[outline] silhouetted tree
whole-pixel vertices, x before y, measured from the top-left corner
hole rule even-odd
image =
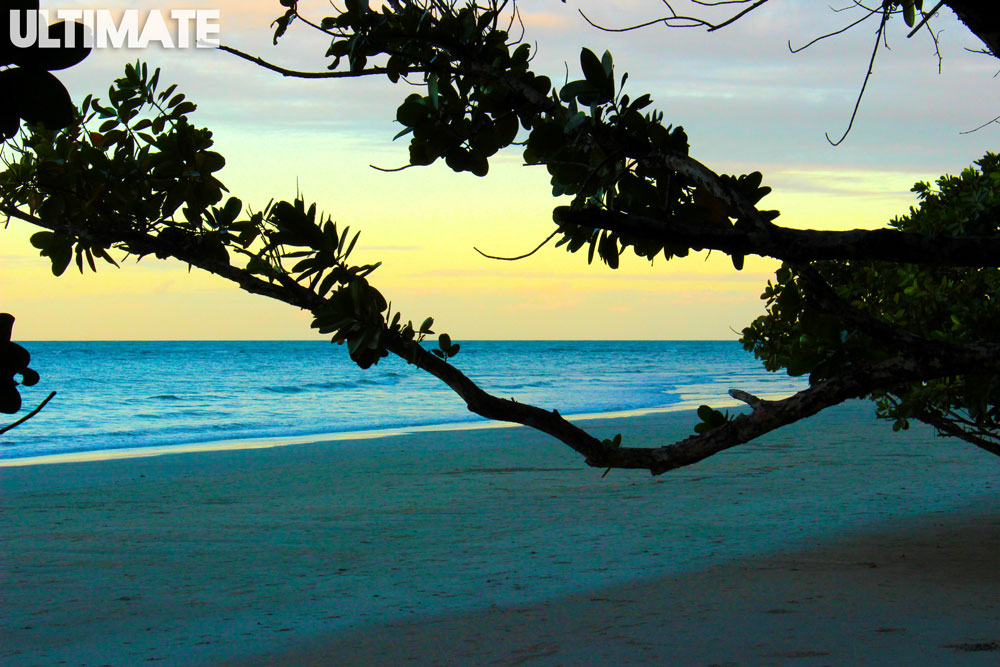
[[[16,136],[21,121],[40,124],[51,129],[63,128],[74,121],[75,107],[68,92],[52,71],[65,69],[81,62],[90,52],[84,41],[86,29],[82,23],[58,22],[48,26],[48,39],[59,43],[61,47],[40,46],[37,39],[30,47],[15,46],[11,38],[12,30],[19,30],[35,19],[41,4],[36,0],[9,0],[0,13],[0,69],[0,89],[3,101],[0,105],[0,140],[6,140]],[[13,16],[19,16],[20,25],[10,25]]]
[[[1000,263],[1000,168],[991,154],[959,178],[943,177],[936,190],[918,183],[919,207],[884,229],[835,232],[791,229],[774,224],[779,212],[758,206],[769,191],[759,173],[723,176],[693,158],[683,129],[664,124],[649,95],[629,96],[609,53],[580,52],[582,77],[559,87],[531,68],[531,46],[511,37],[507,27],[516,17],[514,3],[461,4],[442,0],[396,0],[375,11],[363,0],[348,0],[345,9],[315,22],[299,14],[294,2],[283,0],[286,11],[276,22],[275,41],[298,21],[330,37],[327,71],[292,72],[226,46],[225,50],[287,76],[336,79],[384,74],[391,82],[420,76],[426,87],[406,97],[395,115],[409,139],[409,166],[428,165],[442,158],[451,169],[486,176],[491,158],[502,148],[522,143],[525,163],[546,166],[555,196],[571,196],[571,204],[554,209],[556,244],[616,268],[626,250],[644,258],[684,256],[693,250],[712,249],[729,254],[737,271],[748,254],[776,257],[786,262],[764,294],[769,312],[743,331],[743,343],[771,368],[809,376],[810,387],[786,399],[766,402],[738,389],[730,392],[753,410],[731,418],[703,405],[695,435],[676,443],[647,448],[624,447],[620,436],[600,441],[554,412],[487,394],[451,362],[460,347],[443,333],[432,350],[421,344],[433,331],[430,317],[418,326],[404,320],[367,279],[378,265],[353,266],[348,260],[357,239],[300,199],[273,203],[261,211],[246,211],[215,177],[225,160],[212,149],[212,133],[192,126],[187,117],[196,107],[172,86],[160,92],[157,75],[143,65],[129,66],[104,105],[88,97],[80,121],[59,132],[38,129],[25,139],[19,160],[0,176],[3,212],[47,229],[31,238],[59,275],[72,261],[96,269],[95,257],[114,262],[107,251],[176,258],[235,282],[243,289],[312,311],[315,328],[347,346],[352,359],[365,368],[394,353],[448,384],[476,414],[538,428],[568,444],[595,467],[644,468],[656,474],[690,464],[853,397],[870,396],[898,428],[917,418],[996,453],[996,377],[1000,369],[1000,347],[994,334],[997,269]],[[886,2],[876,11],[883,25],[900,12],[913,24],[920,2]]]
[[[60,22],[47,27],[49,40],[57,40],[60,46],[42,48],[36,43],[29,47],[16,47],[11,38],[13,29],[21,27],[11,25],[12,18],[18,18],[23,26],[35,16],[29,13],[39,11],[40,3],[21,0],[10,0],[0,12],[0,100],[0,143],[18,135],[21,121],[38,124],[52,130],[64,128],[75,121],[76,109],[67,90],[50,71],[65,69],[81,62],[91,51],[84,44],[85,29],[84,24]],[[10,314],[0,313],[0,412],[12,414],[21,410],[21,399],[14,376],[22,375],[21,385],[31,386],[38,382],[38,373],[28,368],[30,355],[23,347],[10,341],[14,319]],[[43,402],[21,420],[0,429],[0,435],[22,423],[39,412],[56,393],[52,392]],[[72,32],[73,41],[66,42]]]

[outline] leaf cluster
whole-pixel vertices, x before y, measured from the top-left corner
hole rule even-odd
[[[39,0],[8,0],[0,13],[0,69],[0,120],[0,142],[14,137],[18,132],[21,121],[40,124],[50,129],[65,127],[73,121],[74,105],[65,87],[52,72],[76,65],[89,55],[90,49],[84,46],[85,26],[81,23],[57,22],[47,27],[47,39],[57,41],[63,46],[42,48],[36,42],[28,47],[15,47],[11,39],[12,30],[18,30],[36,15],[27,12],[38,12],[40,5]],[[66,46],[71,35],[73,47]],[[15,16],[20,26],[11,23]]]
[[[12,156],[0,176],[0,200],[5,206],[24,207],[48,230],[35,233],[30,240],[51,263],[53,273],[60,276],[74,259],[80,271],[97,269],[96,258],[117,265],[112,251],[138,256],[174,257],[244,283],[256,278],[292,290],[294,296],[308,295],[314,317],[313,327],[333,335],[333,342],[347,344],[352,359],[365,369],[386,355],[389,338],[417,346],[430,331],[430,318],[418,329],[390,314],[386,300],[366,279],[380,263],[355,265],[348,261],[360,237],[297,197],[292,201],[271,201],[262,211],[251,211],[236,197],[223,198],[228,189],[217,177],[226,160],[214,150],[211,131],[193,126],[188,117],[197,107],[172,85],[159,90],[159,69],[151,72],[144,63],[125,67],[125,74],[108,89],[107,103],[88,96],[71,125],[56,132],[35,126],[20,143],[6,148]],[[438,350],[446,358],[456,355],[460,346],[445,339]]]
[[[732,419],[727,411],[724,413],[707,405],[701,405],[697,410],[697,415],[700,421],[694,427],[694,431],[699,434],[707,433],[707,432],[725,424]]]
[[[299,14],[296,2],[286,3],[287,11],[276,22],[276,40],[298,19],[331,36],[328,68],[346,67],[344,75],[385,74],[392,82],[419,74],[426,91],[409,94],[397,109],[396,120],[404,127],[395,138],[409,136],[409,166],[429,165],[442,158],[453,171],[487,175],[491,158],[503,148],[520,143],[526,164],[544,166],[549,173],[554,196],[572,196],[573,206],[655,217],[672,222],[726,226],[746,223],[732,203],[733,199],[753,207],[768,191],[758,174],[721,178],[715,185],[733,196],[724,198],[670,166],[665,156],[688,156],[688,137],[682,128],[663,124],[663,113],[650,109],[651,97],[645,94],[632,98],[623,91],[628,75],[616,76],[612,55],[583,48],[580,55],[581,78],[554,87],[549,77],[531,71],[531,45],[513,40],[501,21],[507,3],[397,0],[374,10],[363,0],[347,3],[345,10],[313,23]],[[614,269],[627,247],[650,261],[661,253],[668,259],[699,249],[681,241],[650,240],[567,223],[559,226],[557,244],[574,253],[586,247],[589,263],[596,257]],[[743,258],[735,255],[734,264],[740,269]],[[770,220],[778,213],[764,212]]]
[[[6,313],[0,313],[0,412],[12,414],[20,410],[22,402],[17,386],[21,383],[25,386],[34,386],[39,380],[39,374],[28,366],[30,362],[30,353],[22,346],[11,341],[14,317]],[[15,375],[20,375],[22,380],[19,384],[15,379]]]
[[[790,375],[808,375],[812,385],[835,376],[846,368],[869,364],[917,351],[912,341],[947,344],[972,344],[999,341],[995,325],[1000,317],[1000,270],[875,262],[829,262],[818,262],[807,268],[784,264],[762,294],[767,312],[742,331],[742,343],[772,370],[786,369]],[[890,226],[901,231],[958,236],[997,236],[1000,232],[1000,156],[988,154],[957,176],[942,176],[935,184],[917,183],[913,189],[920,203],[907,214],[891,220]],[[897,386],[873,393],[880,416],[892,420],[896,429],[908,427],[908,419],[962,420],[980,433],[1000,433],[1000,382],[992,374],[958,376]],[[831,308],[803,278],[803,270],[815,271],[834,291],[842,309]]]
[[[191,126],[186,117],[196,107],[172,86],[158,93],[159,71],[150,73],[145,65],[127,65],[125,74],[109,88],[107,105],[88,95],[71,124],[57,132],[37,127],[17,145],[8,148],[12,155],[0,177],[0,186],[5,204],[24,206],[43,221],[67,223],[88,231],[86,236],[74,238],[60,232],[38,232],[31,242],[51,259],[53,274],[61,275],[74,257],[81,272],[85,262],[96,271],[95,257],[115,264],[108,251],[128,233],[158,233],[178,244],[223,258],[229,230],[221,223],[227,215],[210,207],[221,200],[226,187],[212,175],[225,165],[224,157],[212,150],[212,132]],[[183,218],[174,220],[179,208]]]

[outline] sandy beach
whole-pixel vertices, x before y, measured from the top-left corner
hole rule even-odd
[[[377,439],[0,469],[0,663],[5,665],[420,664],[797,664],[995,664],[1000,657],[1000,461],[965,444],[943,440],[921,429],[895,435],[862,404],[851,404],[695,466],[659,477],[616,470],[603,479],[559,443],[524,429],[428,432]],[[686,433],[695,421],[688,413],[665,413],[589,423],[600,434],[622,432],[630,445],[670,441]]]

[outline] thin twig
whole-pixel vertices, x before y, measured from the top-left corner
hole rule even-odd
[[[485,253],[476,247],[473,248],[476,252],[485,257],[491,259],[505,261],[515,261],[529,257],[537,252],[556,236],[559,231],[558,229],[553,232],[535,248],[529,252],[515,257],[507,257],[495,256]]]
[[[413,164],[409,164],[394,168],[383,168],[373,164],[368,164],[369,167],[378,171],[386,173],[393,173],[402,171],[420,165]]]
[[[672,28],[683,28],[706,27],[708,32],[716,31],[737,21],[750,12],[767,3],[770,0],[756,0],[751,6],[747,7],[731,17],[721,22],[716,24],[697,17],[681,15],[677,14],[668,3],[664,3],[672,15],[658,18],[622,28],[610,28],[599,24],[592,20],[583,11],[578,9],[579,14],[583,17],[585,21],[593,27],[606,32],[627,32],[637,30],[660,23]],[[697,2],[697,4],[708,6],[735,4],[744,4],[750,0],[735,0],[715,3]]]
[[[218,45],[217,49],[231,54],[255,64],[263,68],[280,74],[287,77],[312,79],[347,78],[387,73],[389,69],[382,67],[374,67],[357,72],[351,71],[333,71],[321,72],[292,70],[271,63],[260,58],[225,45]]]
[[[56,395],[57,391],[52,391],[37,407],[22,418],[6,427],[0,428],[0,435],[22,424],[39,413],[52,398]]]
[[[832,146],[838,146],[846,139],[852,128],[855,120],[866,88],[872,74],[875,60],[889,15],[889,11],[884,11],[882,19],[876,37],[875,43],[869,63],[867,72],[850,118],[849,124],[841,138],[834,142],[830,137],[828,133],[824,133],[827,140]]]
[[[1000,115],[973,129],[966,131],[960,132],[961,135],[970,134],[976,132],[992,124],[997,123],[1000,119]]]
[[[920,28],[924,26],[929,20],[944,4],[944,0],[940,0],[928,13],[924,13],[922,20],[907,34],[907,38],[913,37]]]
[[[791,53],[798,53],[808,48],[814,44],[825,39],[841,34],[867,20],[878,11],[876,10],[867,14],[863,17],[838,30],[824,34],[814,38],[805,44],[799,47],[793,47],[790,40],[788,42],[788,48]]]
[[[758,0],[754,4],[738,13],[729,19],[708,29],[708,32],[715,31],[733,23],[752,11],[765,4],[768,0]]]

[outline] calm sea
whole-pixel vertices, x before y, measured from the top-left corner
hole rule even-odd
[[[54,389],[59,395],[34,419],[0,437],[0,459],[84,451],[185,444],[248,438],[273,438],[479,421],[456,395],[436,379],[393,357],[364,372],[351,362],[344,347],[321,341],[201,341],[189,342],[26,342],[42,381],[35,387],[22,389],[28,410]],[[456,365],[490,392],[572,415],[727,402],[727,389],[737,387],[763,395],[784,395],[804,387],[804,380],[767,372],[735,342],[660,342],[463,341]]]

